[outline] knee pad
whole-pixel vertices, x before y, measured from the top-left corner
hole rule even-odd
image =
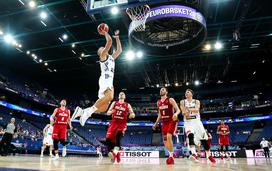
[[[201,140],[201,144],[202,144],[205,150],[206,151],[210,150],[210,147],[207,141],[208,140]]]
[[[189,145],[195,145],[194,140],[194,134],[190,133],[188,136],[189,141]]]
[[[53,140],[54,150],[58,150],[58,144],[59,140],[57,139],[55,139]]]

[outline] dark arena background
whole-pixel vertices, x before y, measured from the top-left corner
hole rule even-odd
[[[249,171],[258,171],[271,170],[271,160],[266,151],[272,155],[272,81],[271,77],[272,57],[272,13],[270,0],[0,0],[0,153],[0,170],[65,170],[132,171],[140,170],[147,171],[163,170],[226,171],[236,170]],[[106,112],[95,112],[82,127],[78,118],[72,120],[72,129],[68,126],[65,143],[68,154],[63,156],[63,144],[59,144],[59,159],[54,151],[50,157],[48,147],[42,157],[41,150],[46,132],[43,128],[49,123],[55,108],[59,107],[61,99],[66,99],[71,118],[77,106],[84,109],[92,106],[98,98],[99,80],[103,63],[99,62],[98,49],[106,44],[105,36],[98,34],[98,24],[107,23],[113,44],[108,54],[115,53],[118,48],[114,36],[119,29],[122,48],[122,52],[115,61],[113,88],[108,91],[114,91],[114,101],[118,101],[119,92],[123,91],[126,95],[125,101],[130,103],[135,114],[135,119],[128,119],[127,128],[122,137],[120,151],[121,161],[112,163],[108,155],[107,131],[112,119]],[[197,151],[198,162],[192,160],[191,152],[188,146],[189,139],[185,130],[182,110],[178,117],[177,129],[172,137],[174,147],[173,151],[175,164],[166,163],[173,154],[164,147],[161,121],[155,130],[153,126],[158,116],[157,101],[161,99],[160,90],[164,87],[168,89],[168,96],[174,99],[180,109],[180,101],[186,99],[185,93],[187,89],[193,90],[193,98],[200,101],[200,115],[202,123],[212,137],[209,155],[215,158],[216,163],[210,163],[205,152],[205,144]],[[222,120],[229,128],[229,148],[222,151],[219,142],[218,128]],[[98,155],[96,148],[100,148],[104,158]],[[9,123],[15,117],[15,124]],[[12,143],[6,142],[9,137]]]

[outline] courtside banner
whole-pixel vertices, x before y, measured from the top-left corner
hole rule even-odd
[[[263,149],[256,149],[255,152],[255,158],[265,158],[264,151]],[[270,156],[272,156],[272,151],[270,148]]]
[[[120,151],[120,154],[121,158],[159,158],[159,151]]]

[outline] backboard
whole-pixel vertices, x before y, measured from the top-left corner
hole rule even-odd
[[[88,14],[93,14],[108,10],[114,6],[118,6],[119,9],[124,9],[126,8],[135,6],[140,5],[150,4],[166,2],[170,2],[172,0],[87,0],[87,3],[86,10]]]

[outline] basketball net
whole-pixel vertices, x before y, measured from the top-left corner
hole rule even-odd
[[[148,18],[148,14],[150,10],[150,7],[148,5],[144,5],[142,6],[138,6],[126,9],[126,12],[132,21],[130,25],[129,31],[129,35],[132,31],[140,32],[141,31],[145,31],[145,27],[146,19]]]

